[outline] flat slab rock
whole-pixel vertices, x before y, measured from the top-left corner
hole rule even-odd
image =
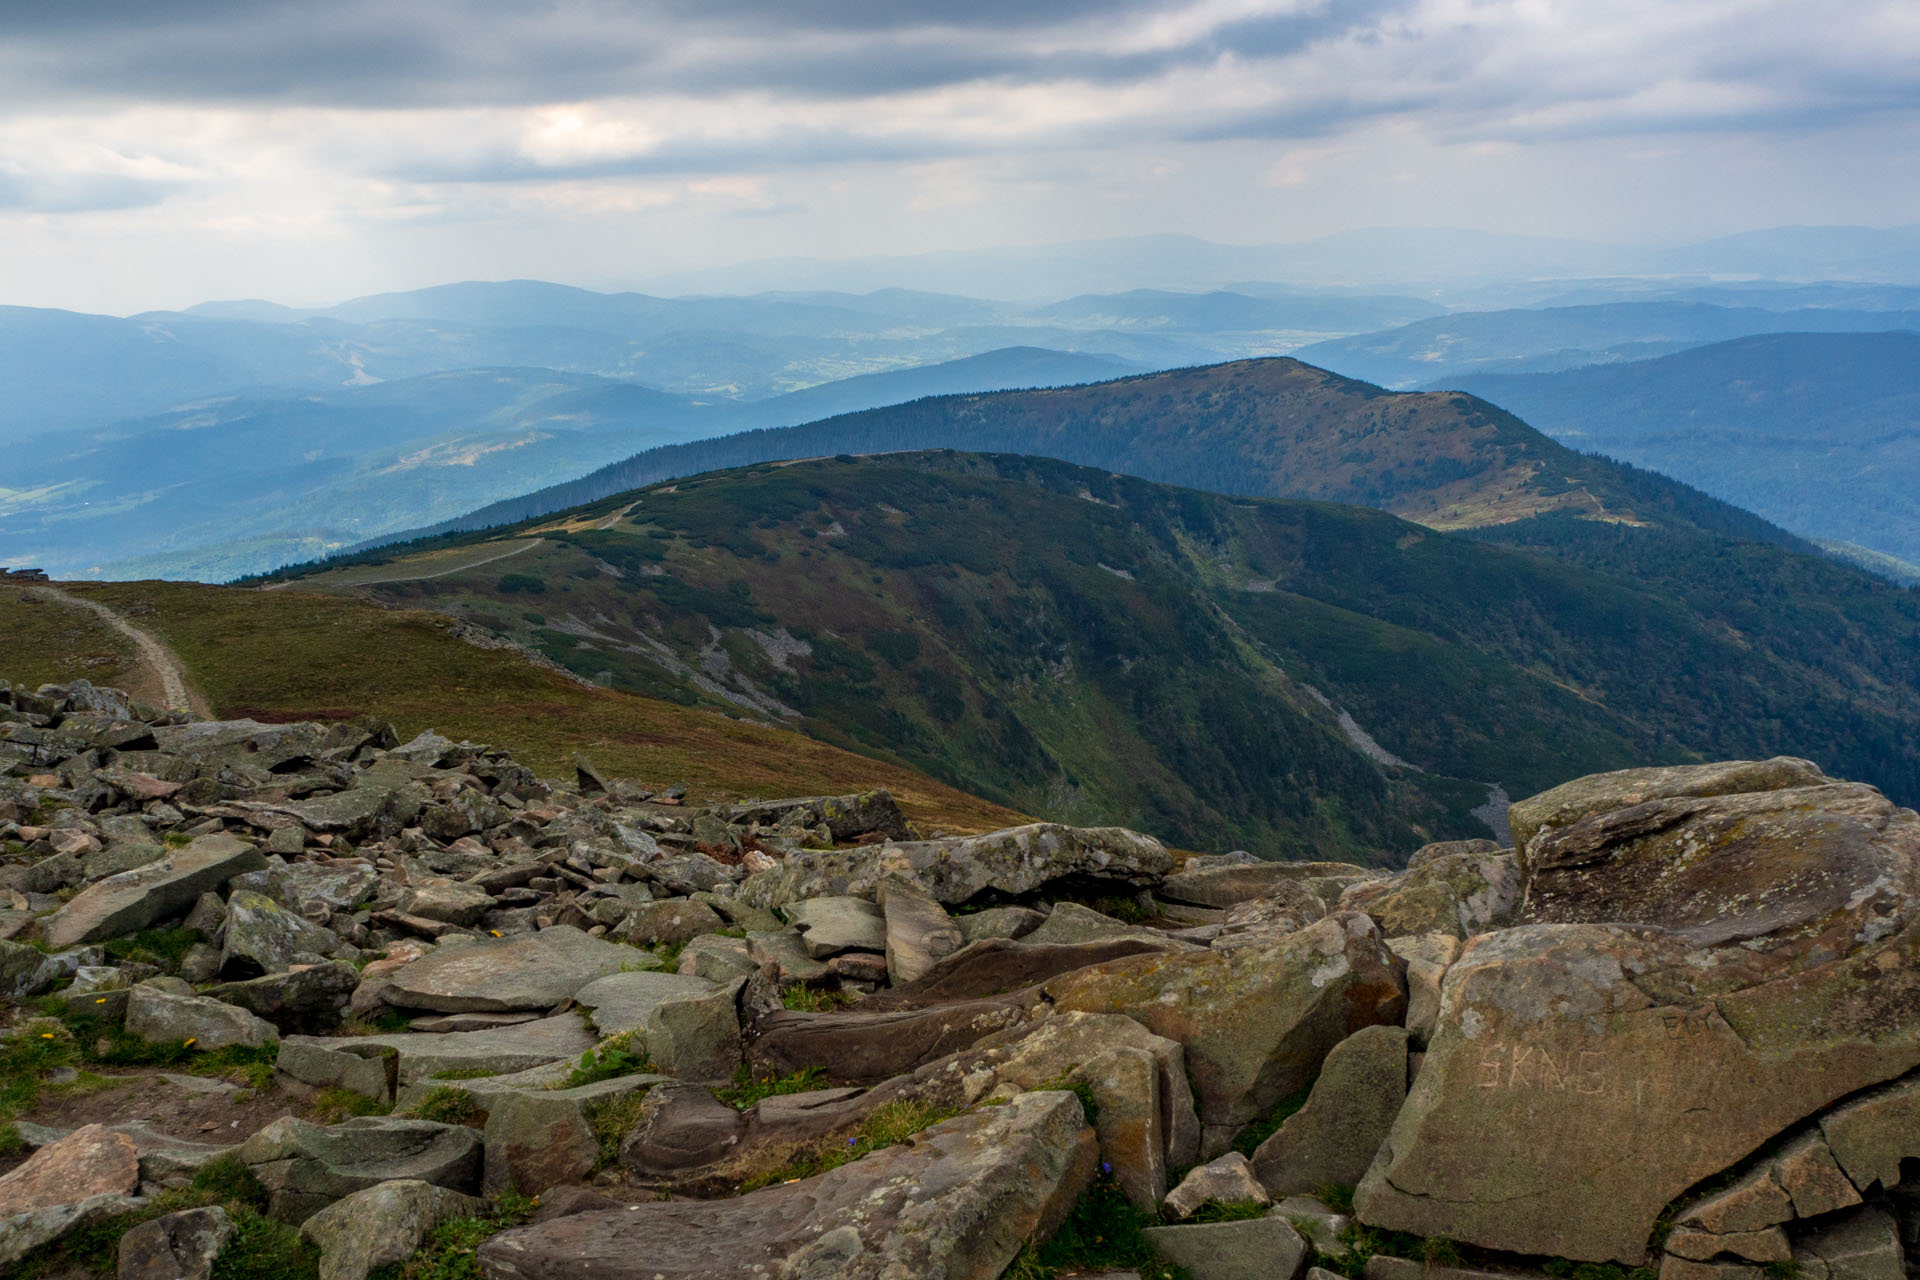
[[[445,1070],[481,1069],[504,1073],[522,1071],[549,1063],[575,1058],[593,1048],[596,1040],[576,1013],[571,1012],[535,1021],[483,1031],[444,1033],[397,1033],[356,1037],[291,1037],[289,1042],[369,1056],[391,1049],[399,1055],[398,1079],[407,1084]]]
[[[1097,1157],[1094,1138],[1072,1093],[1042,1092],[1022,1095],[1003,1106],[982,1108],[924,1131],[909,1140],[822,1175],[731,1199],[663,1201],[576,1214],[503,1232],[481,1246],[476,1257],[486,1280],[862,1280],[910,1276],[923,1280],[994,1280],[1030,1238],[1055,1227],[1092,1177]]]
[[[449,1013],[550,1010],[597,978],[646,961],[643,953],[633,948],[603,941],[567,926],[556,926],[530,935],[464,944],[438,950],[387,975],[386,1001],[393,1006]]]
[[[68,902],[49,922],[48,943],[55,950],[135,932],[163,919],[185,913],[200,897],[239,874],[265,868],[266,860],[257,848],[228,835],[207,836],[162,859],[99,881]]]
[[[673,998],[706,996],[719,989],[719,984],[697,976],[658,972],[628,972],[613,974],[597,979],[579,990],[574,997],[579,1005],[590,1011],[590,1020],[601,1036],[611,1036],[643,1028],[649,1017],[662,1001]]]

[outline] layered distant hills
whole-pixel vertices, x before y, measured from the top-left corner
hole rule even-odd
[[[1390,330],[1312,344],[1295,353],[1305,361],[1387,387],[1462,386],[1465,377],[1492,374],[1521,374],[1642,360],[1746,335],[1785,333],[1866,333],[1920,329],[1920,308],[1865,309],[1830,306],[1802,306],[1785,309],[1659,301],[1462,313],[1426,319]]]
[[[1133,825],[1200,848],[1235,843],[1272,855],[1410,849],[1425,839],[1488,833],[1474,813],[1497,784],[1517,796],[1586,772],[1654,761],[1802,752],[1906,796],[1920,796],[1920,598],[1786,545],[1722,537],[1679,515],[1665,523],[1596,520],[1569,507],[1453,537],[1362,507],[1225,497],[1031,457],[935,452],[769,464],[678,480],[486,534],[451,536],[302,573],[290,584],[445,611],[514,639],[587,678],[636,692],[726,709],[922,770],[965,790],[1043,817]]]
[[[1501,404],[1570,446],[1626,460],[1678,478],[1811,538],[1849,543],[1906,563],[1876,567],[1913,578],[1920,563],[1920,332],[1863,334],[1782,334],[1740,338],[1648,361],[1524,376],[1474,376],[1455,384]]]
[[[1379,291],[1274,284],[1228,273],[1214,289],[1115,289],[1019,303],[887,287],[868,293],[800,290],[717,297],[603,293],[534,281],[455,284],[301,310],[264,302],[226,302],[123,318],[0,307],[0,441],[11,463],[0,483],[0,563],[33,563],[70,576],[230,578],[420,528],[580,477],[654,447],[811,422],[934,396],[1103,382],[1133,374],[1299,352],[1310,363],[1379,385],[1452,387],[1487,374],[1632,364],[1743,336],[1813,330],[1847,338],[1920,326],[1920,290],[1868,280],[1723,284],[1670,279],[1522,279],[1483,274],[1482,281]],[[1183,421],[1165,421],[1149,476],[1229,491],[1304,493],[1381,506],[1445,527],[1485,520],[1440,476],[1462,460],[1415,438],[1393,445],[1398,469],[1380,465],[1343,425],[1332,432],[1347,459],[1336,467],[1313,441],[1323,419],[1280,423],[1254,412],[1272,439],[1248,450],[1210,434],[1200,457],[1181,465]],[[1847,490],[1861,517],[1836,526],[1815,509],[1765,508],[1792,528],[1899,574],[1903,552],[1873,528],[1905,522],[1898,470],[1877,445],[1870,463],[1834,457],[1819,479],[1861,475]],[[1045,428],[972,422],[979,439],[927,437],[917,443],[1041,450],[1124,471],[1130,453],[1067,448],[1084,423]],[[1707,470],[1683,472],[1710,492],[1730,497],[1793,489],[1812,456],[1727,455],[1753,484],[1733,489]],[[1727,252],[1866,254],[1901,253],[1902,236],[1835,234],[1722,245]],[[1416,235],[1439,263],[1538,255],[1540,271],[1575,246]],[[1269,259],[1220,246],[1158,241],[1133,247],[1200,273],[1258,268]],[[658,471],[623,470],[619,484],[754,459],[769,442],[744,438]],[[1789,402],[1817,412],[1821,398],[1754,395],[1723,402],[1718,423],[1737,434]],[[1575,381],[1547,411],[1591,432],[1613,391]],[[1476,502],[1602,500],[1583,477],[1584,499],[1535,476],[1519,489],[1480,486]],[[1046,262],[1090,269],[1127,245],[1070,246]],[[1687,433],[1655,395],[1641,435]],[[1054,277],[1038,257],[1028,263],[1032,290]],[[1214,423],[1213,410],[1196,400],[1176,415]],[[1607,448],[1596,436],[1566,436],[1575,449]],[[1585,476],[1569,454],[1551,468]],[[558,498],[579,501],[605,476]],[[1359,252],[1362,240],[1342,241],[1327,252]],[[1504,383],[1485,397],[1509,409]],[[1624,451],[1658,468],[1666,456]],[[1831,397],[1843,417],[1851,386]]]
[[[1788,537],[1768,523],[1680,486],[1562,446],[1494,405],[1459,392],[1393,393],[1285,357],[1155,373],[1088,386],[943,397],[881,408],[799,426],[657,447],[576,481],[486,508],[447,527],[474,528],[530,517],[663,479],[767,460],[938,448],[1034,454],[1219,493],[1318,499],[1380,508],[1439,529],[1478,528],[1557,511],[1595,521],[1668,521],[1764,541]]]

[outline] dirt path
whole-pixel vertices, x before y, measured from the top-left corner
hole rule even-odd
[[[136,626],[123,615],[105,604],[68,594],[50,586],[32,587],[35,593],[52,602],[90,610],[133,644],[136,656],[135,673],[122,682],[144,686],[130,691],[149,700],[155,696],[168,710],[188,710],[198,715],[211,717],[212,711],[205,698],[192,688],[180,659],[166,644],[149,632]]]
[[[346,581],[342,584],[358,587],[396,582],[428,580],[442,577],[476,568],[515,556],[542,545],[544,540],[536,538],[517,545],[505,551],[480,559],[459,564],[436,572]]]

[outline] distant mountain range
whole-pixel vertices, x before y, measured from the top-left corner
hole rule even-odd
[[[1380,508],[1439,529],[1478,528],[1551,512],[1597,521],[1659,520],[1755,540],[1791,540],[1765,521],[1666,481],[1559,445],[1499,408],[1458,392],[1394,393],[1286,357],[1152,373],[1088,386],[943,397],[860,412],[809,424],[656,447],[575,481],[493,505],[428,532],[481,528],[540,515],[665,479],[769,460],[942,448],[1038,455],[1219,493],[1318,499]]]
[[[1672,247],[1648,247],[1442,228],[1386,227],[1359,229],[1290,244],[1229,245],[1178,234],[833,260],[782,258],[662,275],[637,282],[655,292],[739,293],[766,290],[869,290],[896,287],[1032,300],[1137,288],[1192,290],[1236,287],[1245,280],[1287,281],[1294,287],[1352,288],[1412,292],[1463,307],[1473,291],[1615,277],[1702,284],[1731,277],[1774,281],[1852,281],[1911,285],[1920,281],[1920,225],[1885,229],[1839,226],[1771,228]]]
[[[1569,446],[1613,456],[1675,477],[1808,537],[1857,545],[1905,564],[1869,561],[1879,571],[1920,576],[1920,332],[1862,334],[1787,333],[1740,338],[1655,359],[1603,367],[1519,376],[1479,375],[1458,380],[1458,386],[1502,405]]]
[[[1312,344],[1295,353],[1299,358],[1349,376],[1395,388],[1456,386],[1471,375],[1544,372],[1640,360],[1741,336],[1766,333],[1857,332],[1920,329],[1920,307],[1906,310],[1869,310],[1811,306],[1782,310],[1661,301],[1463,313],[1425,319],[1395,329]]]
[[[858,377],[756,402],[701,401],[619,381],[550,369],[488,368],[448,372],[321,392],[264,392],[220,397],[188,408],[92,430],[37,437],[11,446],[9,474],[35,482],[32,487],[0,487],[0,563],[30,563],[67,576],[188,577],[219,581],[313,556],[582,474],[644,446],[964,390],[1057,385],[1109,378],[1132,367],[1111,359],[1019,347],[922,368]]]
[[[1582,304],[1448,314],[1431,296],[1267,283],[1240,271],[1297,260],[1176,238],[1152,243],[1192,277],[1212,262],[1232,283],[1210,291],[1111,288],[1036,304],[888,287],[867,293],[783,290],[732,298],[609,294],[535,281],[471,282],[368,297],[317,310],[244,300],[124,318],[0,307],[0,441],[11,463],[0,483],[0,558],[77,574],[224,578],[433,523],[581,476],[649,447],[813,421],[930,396],[1077,383],[1298,351],[1317,364],[1385,385],[1448,384],[1479,375],[1626,362],[1748,334],[1793,330],[1882,331],[1920,324],[1920,288],[1864,281],[1809,283],[1604,277],[1577,282],[1476,277],[1467,294]],[[1423,232],[1393,243],[1429,263],[1471,263],[1510,250],[1538,256],[1542,271],[1566,245]],[[1324,496],[1386,506],[1407,481],[1361,461]],[[1110,261],[1128,241],[1073,245],[1059,263]],[[699,456],[703,466],[750,460],[760,444],[743,440]],[[1245,487],[1250,481],[1207,474],[1223,460],[1201,457],[1185,482]],[[1391,237],[1359,233],[1321,248],[1387,250]],[[1833,237],[1850,253],[1900,239]],[[1855,540],[1802,519],[1810,536]],[[1313,451],[1280,423],[1273,438]],[[1168,467],[1183,447],[1177,439],[1162,448]],[[1027,447],[1017,430],[997,447]],[[1450,465],[1406,455],[1407,466]],[[1019,259],[1041,271],[1045,254]]]

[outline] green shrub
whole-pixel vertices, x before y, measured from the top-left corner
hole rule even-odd
[[[743,1110],[767,1097],[813,1091],[825,1087],[826,1074],[823,1068],[810,1067],[784,1077],[770,1076],[756,1076],[743,1064],[736,1072],[733,1085],[714,1090],[716,1099]]]
[[[410,1117],[449,1124],[466,1124],[478,1115],[478,1108],[471,1094],[464,1090],[448,1086],[435,1088],[410,1107],[404,1114]]]
[[[527,593],[532,594],[543,594],[548,590],[545,580],[535,575],[520,573],[509,573],[500,578],[497,584],[497,590],[503,594]]]
[[[628,1075],[655,1072],[655,1067],[648,1059],[632,1052],[630,1047],[635,1033],[628,1034],[610,1039],[594,1049],[584,1053],[576,1066],[556,1088],[571,1088]]]
[[[1005,1280],[1051,1280],[1065,1273],[1092,1273],[1121,1270],[1136,1270],[1143,1280],[1185,1280],[1184,1269],[1162,1262],[1142,1231],[1157,1224],[1154,1218],[1131,1204],[1110,1173],[1103,1171],[1077,1202],[1061,1227],[1043,1246],[1025,1248],[1005,1273]]]

